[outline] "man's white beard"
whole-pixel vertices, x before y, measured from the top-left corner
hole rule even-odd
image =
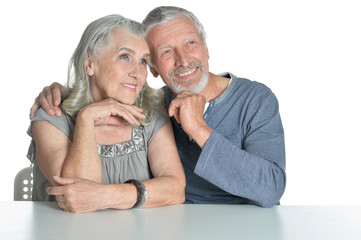
[[[189,91],[198,94],[205,88],[208,82],[208,79],[209,75],[207,71],[206,73],[204,66],[200,63],[195,64],[199,67],[202,73],[202,75],[198,83],[194,86],[189,87],[178,84],[173,81],[174,72],[176,72],[175,70],[169,77],[169,81],[171,85],[173,91],[177,94],[181,93],[183,91]]]

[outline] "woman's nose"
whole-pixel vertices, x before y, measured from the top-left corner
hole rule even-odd
[[[142,74],[139,66],[136,65],[138,64],[134,64],[132,68],[129,73],[129,76],[135,78],[137,80],[139,80],[141,78]]]

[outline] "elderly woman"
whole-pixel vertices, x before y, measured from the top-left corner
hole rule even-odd
[[[90,23],[85,30],[69,64],[68,80],[67,84],[71,92],[68,99],[62,103],[63,114],[59,118],[48,116],[42,108],[38,110],[30,125],[28,133],[33,139],[29,149],[28,157],[34,164],[34,179],[33,200],[56,201],[63,210],[73,212],[87,212],[107,208],[126,209],[134,207],[155,207],[182,203],[184,199],[185,177],[178,155],[170,122],[167,115],[162,112],[163,102],[161,90],[151,89],[146,82],[149,51],[141,24],[118,15],[109,15]]]

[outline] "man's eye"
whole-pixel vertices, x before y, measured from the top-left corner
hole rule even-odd
[[[195,43],[195,41],[191,41],[187,44],[191,44],[190,45]]]
[[[162,53],[167,54],[171,51],[170,50],[166,50]]]

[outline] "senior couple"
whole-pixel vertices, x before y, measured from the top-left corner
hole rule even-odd
[[[141,24],[118,15],[109,15],[96,20],[87,26],[69,63],[67,88],[55,83],[45,88],[35,101],[30,113],[31,123],[28,132],[32,139],[27,156],[34,164],[34,179],[33,200],[56,201],[63,210],[73,212],[88,212],[106,208],[125,209],[136,207],[155,207],[184,203],[230,204],[251,204],[269,208],[278,203],[284,191],[286,182],[284,136],[277,100],[271,90],[262,84],[238,77],[229,72],[218,76],[209,71],[208,63],[209,55],[204,27],[190,11],[176,7],[158,7],[151,11]],[[146,82],[148,65],[152,74],[162,78],[166,86],[158,90],[150,88]]]

